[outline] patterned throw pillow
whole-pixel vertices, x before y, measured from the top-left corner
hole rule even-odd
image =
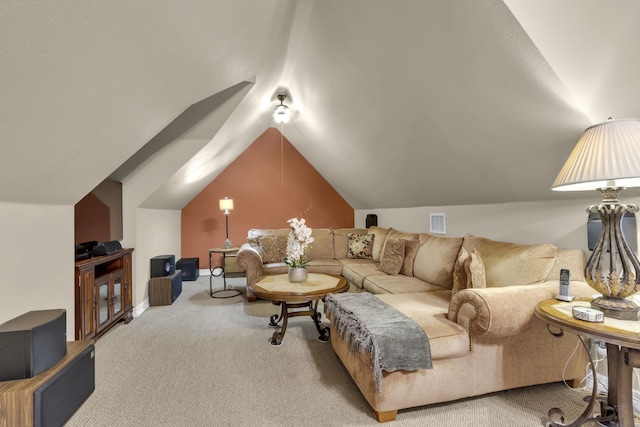
[[[480,254],[475,248],[469,257],[465,261],[464,265],[465,271],[467,278],[467,288],[486,288],[486,281],[485,266]]]
[[[399,273],[406,276],[413,277],[413,270],[414,262],[419,246],[420,242],[417,240],[404,240],[404,260],[403,265]]]
[[[282,263],[286,257],[286,248],[288,236],[286,235],[262,235],[258,237],[262,253],[263,263]]]
[[[380,269],[387,274],[392,275],[397,275],[403,266],[405,255],[405,240],[401,239],[391,239],[386,241],[384,250],[381,257],[380,265]]]
[[[347,258],[354,259],[372,259],[372,255],[374,236],[373,234],[361,234],[349,233],[348,238],[348,247]]]
[[[460,290],[467,288],[468,281],[467,280],[467,274],[465,268],[465,263],[470,257],[468,251],[463,247],[461,247],[459,253],[458,257],[455,263],[453,273],[453,279],[452,296]]]

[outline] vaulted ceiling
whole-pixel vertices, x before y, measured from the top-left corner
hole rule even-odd
[[[355,209],[551,200],[569,196],[549,191],[553,180],[584,129],[609,117],[640,117],[640,55],[636,55],[640,34],[640,2],[633,0],[508,0],[456,1],[434,0],[185,0],[85,2],[64,1],[0,2],[0,75],[1,201],[52,204],[74,204],[108,176],[125,182],[153,165],[153,158],[168,150],[173,155],[142,204],[146,207],[180,209],[270,126],[278,92],[286,92],[295,117],[281,129],[288,139]]]

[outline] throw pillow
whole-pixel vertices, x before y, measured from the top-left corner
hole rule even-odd
[[[538,283],[545,281],[555,261],[557,249],[553,244],[542,244],[526,245],[496,241],[468,234],[464,238],[464,246],[470,254],[474,248],[482,253],[482,259],[485,266],[486,283],[488,287],[497,287]]]
[[[286,248],[288,236],[283,234],[284,235],[262,235],[257,237],[262,251],[263,263],[283,263],[286,256]]]
[[[382,253],[382,248],[388,233],[389,229],[384,228],[376,226],[372,226],[368,228],[368,233],[374,235],[374,244],[372,248],[372,259],[375,261],[379,261]]]
[[[348,238],[348,247],[347,258],[354,259],[372,259],[372,254],[374,239],[374,234],[363,234],[349,233]]]
[[[420,242],[417,240],[404,240],[404,260],[403,265],[399,273],[406,276],[413,277],[413,272],[414,261],[418,250]]]
[[[479,252],[475,248],[470,256],[465,260],[464,267],[467,280],[467,288],[486,288],[486,284],[485,265]]]
[[[387,274],[392,275],[397,275],[400,271],[404,263],[405,253],[405,240],[401,239],[388,239],[385,244],[385,248],[382,254],[380,264],[380,269]]]
[[[458,256],[454,265],[453,277],[452,296],[460,290],[465,289],[468,283],[467,278],[465,267],[465,261],[469,258],[469,254],[465,248],[461,246]]]

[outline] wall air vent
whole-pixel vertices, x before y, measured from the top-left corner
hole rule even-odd
[[[436,234],[440,234],[445,235],[446,233],[446,228],[445,213],[430,213],[430,233]]]

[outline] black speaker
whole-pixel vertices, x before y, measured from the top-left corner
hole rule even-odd
[[[48,369],[59,361],[66,353],[66,312],[63,308],[50,310],[31,311],[0,325],[0,381],[30,378]]]
[[[150,275],[153,279],[153,277],[160,277],[172,275],[175,273],[175,255],[161,255],[151,258],[150,263]]]
[[[635,214],[627,212],[623,214],[620,224],[622,233],[625,239],[632,250],[636,253],[638,245],[637,243],[636,220]],[[588,231],[588,250],[593,251],[599,239],[602,229],[602,224],[600,216],[598,213],[590,213],[588,217],[587,229]],[[609,247],[603,249],[609,252]]]
[[[58,427],[63,425],[95,390],[95,354],[94,345],[90,345],[33,393],[33,405],[34,413],[33,423],[34,427]]]
[[[367,214],[366,217],[366,228],[368,228],[372,226],[377,226],[378,223],[376,214]]]
[[[182,271],[182,281],[195,281],[199,276],[199,258],[183,258],[178,261],[176,265],[176,269]]]
[[[119,251],[123,249],[119,241],[110,241],[108,242],[98,243],[92,252],[92,256],[99,256],[110,255]]]

